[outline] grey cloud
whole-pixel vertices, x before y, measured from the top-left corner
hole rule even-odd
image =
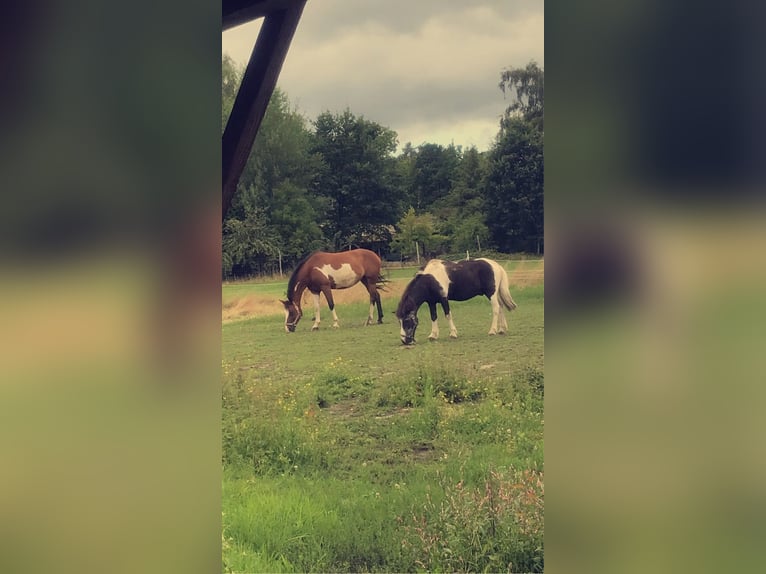
[[[427,121],[440,118],[447,120],[463,117],[478,117],[487,116],[493,120],[508,104],[503,98],[502,92],[491,83],[487,86],[477,86],[457,83],[451,85],[445,84],[427,89],[420,87],[391,87],[387,89],[374,86],[368,86],[355,92],[338,106],[332,106],[328,102],[339,101],[336,91],[329,87],[314,94],[317,102],[326,102],[319,111],[339,112],[347,106],[352,112],[363,115],[384,125],[392,126],[398,123],[416,121]],[[314,112],[318,110],[312,106]]]
[[[343,31],[367,23],[375,23],[398,33],[410,33],[417,30],[435,14],[456,13],[469,9],[488,7],[504,19],[513,18],[526,13],[543,11],[543,2],[539,0],[519,0],[515,1],[479,0],[471,2],[459,0],[308,0],[299,30],[301,36],[325,39]]]
[[[510,65],[523,66],[532,58],[543,64],[542,2],[530,0],[517,2],[502,0],[470,2],[451,0],[417,0],[369,1],[309,0],[278,84],[310,120],[326,110],[336,113],[346,109],[398,131],[401,143],[415,137],[414,145],[440,137],[461,145],[468,136],[460,130],[471,130],[474,140],[479,129],[485,142],[487,132],[497,128],[499,116],[509,103],[497,87],[502,69]],[[224,34],[224,51],[228,43]],[[239,37],[240,46],[246,39]]]

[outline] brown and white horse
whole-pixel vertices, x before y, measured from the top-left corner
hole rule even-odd
[[[370,308],[366,325],[373,324],[373,308],[377,305],[378,323],[382,323],[383,314],[378,289],[384,282],[381,275],[381,260],[374,252],[364,249],[356,249],[335,253],[318,251],[311,254],[298,263],[288,282],[287,300],[281,301],[285,309],[285,331],[294,332],[297,324],[302,317],[301,298],[307,288],[312,294],[314,299],[315,315],[312,331],[318,329],[320,324],[320,293],[324,294],[333,317],[333,327],[339,327],[338,317],[335,311],[332,290],[349,288],[360,282],[367,288],[370,296]]]

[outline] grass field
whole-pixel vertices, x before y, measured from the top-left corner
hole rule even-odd
[[[543,571],[543,263],[524,261],[508,263],[512,294],[519,307],[508,315],[509,334],[488,337],[491,310],[485,298],[452,305],[459,338],[451,341],[444,327],[439,341],[428,342],[428,309],[421,307],[417,346],[406,348],[400,344],[398,323],[392,313],[403,288],[415,270],[407,269],[388,272],[389,290],[383,294],[384,325],[363,326],[369,306],[363,286],[335,293],[341,328],[332,330],[325,305],[321,330],[311,333],[312,304],[304,305],[304,316],[295,333],[285,334],[279,297],[284,295],[286,280],[230,283],[223,286],[223,570],[229,572],[411,571]]]

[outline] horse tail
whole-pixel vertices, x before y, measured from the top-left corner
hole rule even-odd
[[[509,310],[513,310],[517,308],[517,305],[514,301],[510,293],[509,286],[509,280],[506,271],[502,265],[496,264],[497,269],[500,277],[499,285],[497,287],[497,291],[499,299],[503,306]]]
[[[387,284],[391,281],[383,275],[382,274],[382,273],[378,275],[378,277],[375,283],[378,290],[385,291],[387,291]]]
[[[383,268],[382,263],[380,259],[377,255],[373,253],[377,260],[378,267],[377,272],[377,276],[375,280],[375,284],[377,289],[383,291],[387,291],[387,284],[391,281],[383,274]]]

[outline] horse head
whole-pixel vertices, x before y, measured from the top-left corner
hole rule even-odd
[[[403,344],[410,345],[415,342],[415,332],[418,325],[417,308],[414,304],[410,304],[412,300],[403,300],[396,312],[396,315],[400,322],[400,337]]]
[[[302,316],[302,311],[301,307],[288,300],[280,300],[285,309],[285,328],[286,332],[294,332],[296,327]]]

